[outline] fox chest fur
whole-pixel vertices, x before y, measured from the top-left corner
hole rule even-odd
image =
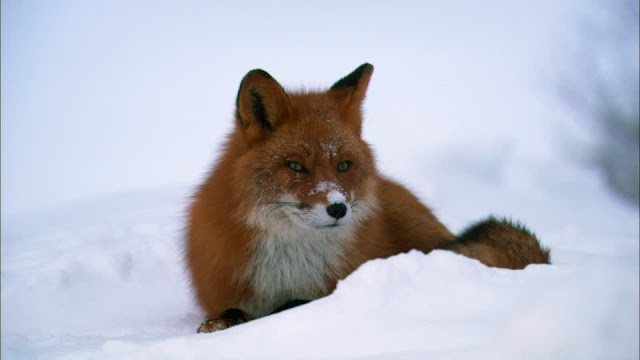
[[[275,226],[273,231],[267,232],[258,238],[251,253],[251,258],[244,271],[252,293],[256,295],[242,301],[239,307],[256,317],[265,316],[278,307],[293,299],[311,300],[327,295],[335,285],[336,280],[345,276],[344,256],[350,240],[345,234],[317,233],[301,232],[294,229],[282,230],[280,226]]]

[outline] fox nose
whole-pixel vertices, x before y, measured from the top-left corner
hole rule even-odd
[[[326,208],[327,213],[332,217],[336,219],[339,219],[345,216],[347,212],[347,208],[345,204],[343,203],[333,203]]]

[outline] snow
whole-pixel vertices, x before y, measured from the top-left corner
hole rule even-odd
[[[337,203],[344,203],[346,199],[345,195],[341,192],[339,191],[334,188],[327,194],[327,198],[330,204]]]
[[[334,194],[334,192],[340,193],[344,189],[336,183],[331,181],[321,181],[316,184],[316,187],[310,190],[308,194],[310,196],[320,193],[325,192],[329,192],[328,197],[331,202],[331,196],[339,196]]]
[[[442,250],[426,255],[414,251],[387,259],[370,261],[341,282],[333,294],[309,304],[214,334],[195,334],[202,315],[192,300],[182,261],[183,214],[192,187],[182,187],[100,198],[58,211],[2,222],[2,358],[111,359],[193,359],[203,357],[227,359],[261,358],[356,359],[446,359],[469,358],[592,359],[610,358],[635,359],[638,355],[638,212],[609,199],[599,204],[604,220],[593,217],[590,224],[574,225],[575,215],[553,206],[558,200],[554,193],[542,194],[543,207],[535,208],[535,212],[565,219],[557,225],[553,223],[534,228],[545,244],[551,248],[553,265],[532,265],[521,271],[488,268],[476,261]],[[500,195],[504,190],[494,186],[489,195],[505,198],[523,196],[515,192]],[[576,203],[583,194],[572,194]],[[452,181],[448,173],[441,180]],[[575,169],[574,177],[585,171]]]
[[[322,145],[323,153],[323,157],[327,159],[330,159],[336,157],[338,153],[339,148],[339,144],[337,140],[332,140],[327,143],[320,144]],[[332,120],[330,119],[325,121],[330,122],[331,122],[336,120]]]
[[[582,1],[557,3],[539,2],[400,2],[390,9],[370,1],[323,5],[254,3],[200,4],[114,1],[101,4],[69,1],[35,5],[28,2],[2,0],[2,95],[1,358],[6,359],[247,359],[637,359],[639,355],[639,210],[613,196],[599,174],[570,156],[584,153],[582,147],[566,152],[569,113],[558,106],[551,84],[539,84],[566,55],[557,40],[569,32],[577,9],[592,9]],[[328,86],[366,60],[377,66],[365,101],[363,136],[374,148],[381,172],[408,186],[455,232],[491,213],[525,222],[551,251],[553,265],[535,265],[519,271],[488,268],[476,261],[440,250],[427,255],[414,252],[367,263],[338,284],[334,294],[306,305],[213,334],[195,334],[203,316],[193,300],[184,266],[182,237],[185,210],[194,189],[209,166],[232,123],[233,104],[240,78],[250,69],[261,66],[287,87],[312,84]],[[263,38],[287,40],[277,47]]]

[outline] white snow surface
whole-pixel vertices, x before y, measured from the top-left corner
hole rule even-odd
[[[571,212],[553,204],[566,199],[553,193],[553,183],[549,183],[532,214],[533,228],[552,251],[553,265],[534,265],[520,271],[490,268],[462,256],[440,250],[426,255],[416,251],[386,259],[370,261],[339,283],[334,294],[300,307],[213,334],[194,333],[203,316],[192,300],[182,260],[182,234],[184,211],[191,188],[186,187],[110,196],[63,209],[2,221],[2,358],[103,359],[419,359],[633,359],[638,358],[638,211],[610,200],[600,187],[591,194],[599,207],[596,216],[581,210],[581,192],[569,193]],[[517,192],[504,192],[498,187],[485,186],[482,190],[503,208],[509,208],[507,198],[518,198]],[[452,196],[452,206],[478,208]],[[444,216],[445,223],[464,223],[472,220]],[[454,183],[455,174],[444,174],[442,183]],[[575,168],[573,180],[578,182],[583,171]],[[559,218],[559,222],[543,221],[547,216]],[[584,223],[578,215],[588,213]],[[469,191],[478,191],[468,182]]]

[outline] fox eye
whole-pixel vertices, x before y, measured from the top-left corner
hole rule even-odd
[[[345,172],[349,170],[351,166],[352,162],[350,161],[343,161],[345,162],[341,162],[338,166],[338,171],[341,172]]]
[[[307,170],[298,162],[292,161],[287,163],[289,164],[288,165],[291,170],[298,172],[305,172],[306,174]]]

